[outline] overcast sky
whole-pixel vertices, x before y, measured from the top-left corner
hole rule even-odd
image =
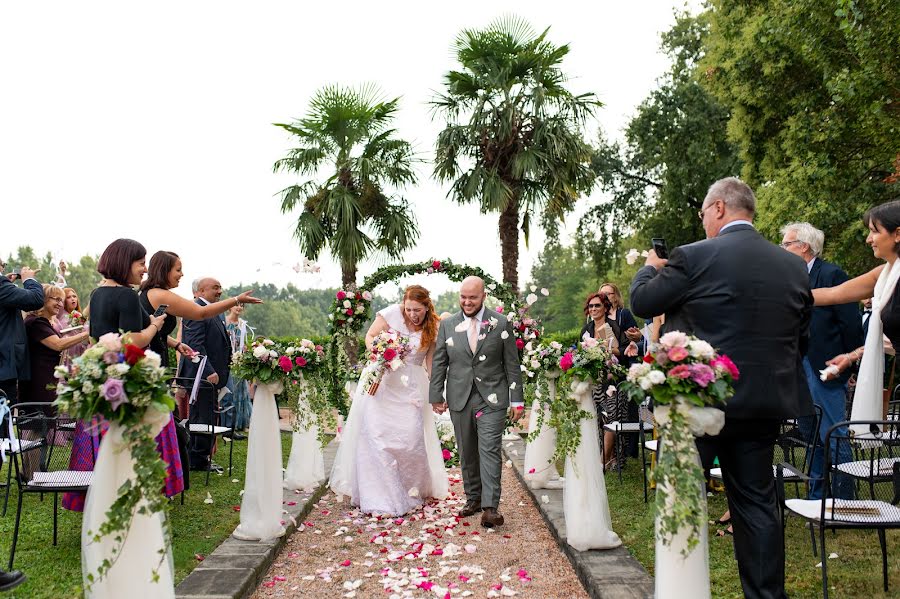
[[[669,64],[659,50],[659,34],[673,23],[673,9],[683,7],[683,0],[582,1],[404,2],[260,2],[3,2],[0,10],[0,186],[4,223],[0,254],[4,256],[25,244],[70,260],[100,252],[115,237],[135,237],[152,252],[166,248],[182,255],[185,277],[182,292],[194,276],[217,275],[225,285],[256,280],[307,287],[339,286],[339,267],[323,253],[320,275],[297,274],[289,267],[302,258],[292,234],[294,217],[280,214],[277,193],[296,179],[272,173],[272,164],[292,145],[288,134],[270,124],[303,116],[315,90],[326,84],[377,83],[387,97],[402,97],[397,126],[399,135],[413,142],[428,162],[421,166],[420,184],[403,192],[415,211],[422,232],[418,246],[403,261],[447,257],[501,275],[496,215],[480,215],[474,206],[461,207],[445,198],[447,189],[430,180],[433,143],[442,123],[432,121],[427,105],[445,72],[456,65],[450,47],[459,29],[485,26],[497,17],[511,12],[527,19],[536,30],[550,27],[550,41],[572,46],[563,66],[574,92],[594,91],[605,104],[588,136],[594,140],[598,125],[616,137]],[[520,280],[525,281],[543,240],[538,232],[520,255]],[[382,264],[361,264],[361,278]],[[600,197],[582,199],[579,213]],[[578,219],[573,214],[566,225],[571,233]],[[437,279],[430,285],[438,291],[447,285]]]

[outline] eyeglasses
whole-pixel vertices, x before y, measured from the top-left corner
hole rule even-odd
[[[597,309],[602,308],[605,306],[602,304],[589,304],[588,307],[590,309]]]
[[[803,243],[802,241],[798,240],[793,240],[791,241],[783,242],[779,244],[783,249],[787,249],[790,245],[797,243]]]
[[[715,202],[705,207],[700,209],[697,213],[699,218],[701,221],[704,217],[704,212],[711,207],[715,205]]]

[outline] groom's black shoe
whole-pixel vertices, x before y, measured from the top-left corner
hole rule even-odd
[[[7,572],[0,570],[0,591],[7,591],[12,589],[24,582],[27,578],[23,573],[17,570],[14,570]]]
[[[494,528],[492,527],[503,525],[504,521],[504,517],[498,512],[496,508],[486,507],[483,511],[481,522],[482,526],[489,528]]]
[[[473,501],[469,501],[463,508],[459,510],[458,515],[459,517],[463,518],[471,516],[478,512],[483,511],[478,502]]]

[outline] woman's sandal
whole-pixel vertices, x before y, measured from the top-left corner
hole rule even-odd
[[[718,529],[716,533],[717,538],[718,537],[733,536],[733,530],[731,530],[731,526],[727,528],[723,529]]]

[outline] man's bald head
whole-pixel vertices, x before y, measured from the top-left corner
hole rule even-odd
[[[197,296],[202,298],[211,303],[218,301],[222,294],[222,288],[220,283],[217,279],[210,277],[202,277],[197,282]]]
[[[480,311],[484,303],[486,297],[484,281],[480,277],[474,276],[469,276],[463,280],[460,291],[460,306],[464,314],[468,317],[475,315]]]

